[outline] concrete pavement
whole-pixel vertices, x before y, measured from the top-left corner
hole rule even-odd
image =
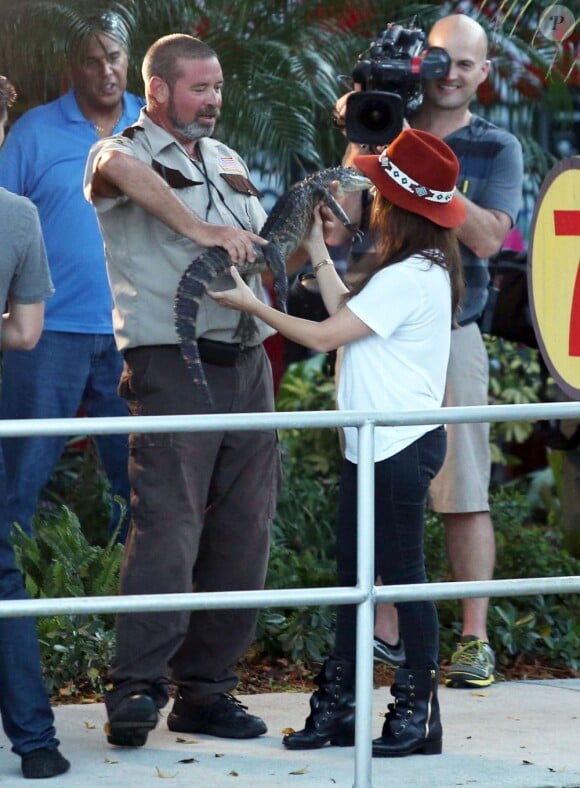
[[[308,694],[288,692],[241,697],[252,712],[264,717],[270,731],[264,736],[248,742],[169,732],[163,717],[144,748],[130,749],[108,746],[102,729],[106,718],[103,704],[61,706],[54,708],[62,753],[72,761],[71,772],[46,783],[51,788],[91,788],[102,785],[117,788],[169,788],[185,786],[204,788],[352,788],[354,781],[354,748],[327,747],[313,751],[285,751],[280,741],[285,727],[301,728],[308,709]],[[417,755],[398,759],[372,759],[372,784],[374,788],[451,788],[458,785],[479,788],[580,788],[580,679],[506,682],[479,691],[440,688],[440,701],[444,731],[444,753],[438,757]],[[0,734],[0,788],[25,785],[20,770],[20,759],[13,755],[5,737]],[[390,694],[386,688],[373,691],[373,733],[379,735]]]

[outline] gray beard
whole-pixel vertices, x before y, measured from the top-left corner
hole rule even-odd
[[[175,118],[169,117],[175,131],[179,133],[183,137],[188,140],[193,141],[202,137],[207,137],[212,136],[215,124],[211,127],[203,126],[195,121],[190,123],[181,123]]]

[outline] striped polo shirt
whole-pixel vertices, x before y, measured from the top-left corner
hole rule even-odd
[[[509,216],[513,225],[517,218],[522,202],[523,158],[520,143],[514,135],[479,116],[473,115],[470,124],[457,130],[445,138],[445,142],[451,147],[459,160],[460,170],[457,187],[466,197],[481,208],[501,211]],[[460,325],[466,325],[478,319],[482,312],[487,299],[487,286],[489,281],[488,260],[477,256],[465,246],[461,245],[465,279],[465,289],[462,308],[458,321]]]

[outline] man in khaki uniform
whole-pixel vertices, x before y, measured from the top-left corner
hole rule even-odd
[[[113,292],[115,337],[125,361],[119,389],[134,416],[209,412],[181,356],[173,318],[173,302],[182,273],[206,246],[222,246],[236,263],[253,259],[265,216],[243,160],[234,151],[211,137],[221,107],[223,76],[217,56],[210,47],[186,34],[162,37],[146,53],[143,68],[147,105],[136,124],[93,148],[87,165],[86,194],[97,210],[107,252],[107,264]],[[279,455],[275,430],[225,431],[201,433],[131,434],[129,472],[132,489],[132,518],[121,576],[122,594],[228,591],[262,588],[266,575],[270,529],[279,490]],[[248,714],[230,692],[238,683],[233,668],[254,638],[257,611],[251,610],[122,614],[117,622],[117,651],[110,674],[112,688],[106,695],[110,744],[142,746],[168,699],[168,682],[175,682],[179,691],[167,723],[171,731],[250,739],[267,731],[262,719]],[[272,411],[274,404],[271,368],[262,343],[273,331],[260,322],[252,347],[242,347],[236,337],[239,315],[203,297],[197,324],[201,357],[216,413]],[[254,291],[262,297],[261,282],[257,274],[249,280]]]

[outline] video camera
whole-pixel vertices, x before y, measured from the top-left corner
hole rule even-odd
[[[423,56],[426,34],[413,23],[409,29],[397,24],[389,24],[378,39],[360,56],[352,72],[352,81],[361,85],[362,90],[352,94],[347,100],[345,117],[346,135],[350,141],[371,145],[386,145],[402,131],[404,118],[418,108],[422,99],[422,79],[441,79],[448,74],[450,66],[449,54],[443,48],[431,46]]]

